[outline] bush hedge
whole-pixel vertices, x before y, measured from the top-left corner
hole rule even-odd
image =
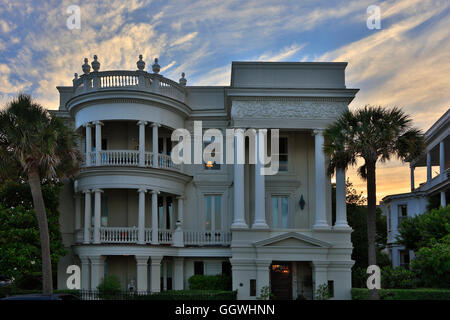
[[[230,291],[232,287],[232,280],[230,276],[224,275],[192,275],[188,280],[189,285],[189,289],[194,290],[215,290]]]
[[[450,289],[425,289],[382,289],[378,290],[380,300],[450,300]],[[353,288],[351,292],[352,292],[352,300],[370,300],[370,294],[369,289],[357,288]]]

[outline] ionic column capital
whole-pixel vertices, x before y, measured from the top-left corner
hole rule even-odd
[[[158,190],[152,190],[151,192],[152,194],[156,194],[156,195],[160,194],[160,191]]]
[[[143,125],[144,126],[148,124],[148,121],[140,120],[137,122],[138,127],[139,126]]]
[[[87,128],[88,127],[92,127],[94,125],[93,122],[88,122],[84,124],[83,123],[83,127]]]
[[[98,125],[102,126],[105,124],[103,122],[99,121],[94,121],[93,124],[97,126]]]
[[[136,191],[139,193],[146,193],[148,190],[145,188],[140,188]]]
[[[82,193],[87,194],[93,193],[92,192],[92,190],[90,189],[86,189],[82,191]]]
[[[312,135],[314,136],[319,135],[323,135],[323,134],[325,130],[323,129],[313,129],[312,131]]]
[[[101,193],[105,192],[101,189],[97,188],[98,189],[93,189],[92,192],[97,193]]]
[[[156,122],[152,122],[151,126],[154,127],[160,127],[161,125],[160,124]]]

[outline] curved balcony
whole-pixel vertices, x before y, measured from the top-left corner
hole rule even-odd
[[[98,166],[137,166],[159,168],[168,169],[177,171],[181,171],[181,165],[175,164],[169,155],[162,154],[158,154],[157,161],[157,166],[154,162],[155,157],[153,152],[145,152],[144,157],[144,163],[140,165],[140,152],[133,150],[103,150],[98,152],[99,157],[96,152],[88,152],[90,160],[89,164],[84,163],[83,166],[86,167],[97,166],[97,159],[100,159]]]
[[[162,95],[178,101],[184,103],[186,99],[186,92],[184,86],[181,85],[156,73],[151,74],[144,71],[135,71],[117,70],[115,71],[97,71],[90,73],[81,75],[80,77],[73,80],[73,97],[83,94],[93,92],[113,90],[119,89],[141,91]]]

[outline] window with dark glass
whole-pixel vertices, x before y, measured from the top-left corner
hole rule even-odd
[[[204,273],[204,265],[203,261],[194,261],[194,275],[203,275]]]
[[[280,137],[279,140],[279,171],[288,171],[288,138],[286,137]]]

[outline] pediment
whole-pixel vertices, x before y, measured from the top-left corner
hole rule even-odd
[[[266,239],[255,242],[253,245],[257,247],[299,247],[322,248],[327,248],[331,247],[331,244],[305,235],[300,233],[294,232],[290,232],[279,235]]]

